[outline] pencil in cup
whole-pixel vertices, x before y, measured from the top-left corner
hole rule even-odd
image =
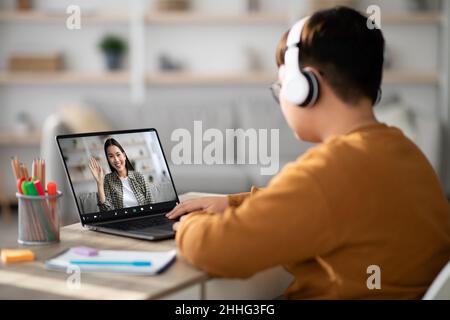
[[[51,207],[47,204],[47,199],[42,199],[40,200],[32,201],[37,207],[38,217],[40,224],[37,226],[41,227],[42,233],[46,240],[51,242],[56,240],[58,232],[57,227],[53,221],[54,217],[51,211]],[[30,194],[40,196],[45,196],[45,192],[41,184],[41,180],[36,180],[29,183],[33,185],[27,190],[31,190]],[[53,194],[49,194],[49,196],[55,195],[56,193],[55,191]]]
[[[39,233],[38,227],[35,221],[34,211],[34,207],[33,207],[31,202],[25,201],[21,204],[23,209],[24,207],[27,214],[19,214],[19,226],[22,226],[22,228],[19,228],[19,238],[27,241],[31,241],[37,239],[41,237]],[[28,184],[30,183],[20,174],[21,178],[17,180],[17,186],[20,194],[29,195]]]
[[[42,227],[44,222],[42,219],[42,211],[36,198],[31,198],[27,200],[24,200],[25,206],[29,211],[24,215],[29,219],[30,223],[31,221],[30,229],[33,230],[34,236],[31,240],[38,241],[44,241],[46,238],[46,232]],[[20,193],[25,195],[34,197],[39,195],[34,185],[34,181],[30,181],[24,180],[21,186]],[[26,238],[30,238],[29,236]]]
[[[58,211],[59,207],[59,200],[62,195],[62,191],[57,191],[56,195],[45,194],[45,196],[27,195],[16,193],[19,205],[19,235],[18,242],[25,245],[46,244],[58,242],[60,238],[59,231],[60,228]]]

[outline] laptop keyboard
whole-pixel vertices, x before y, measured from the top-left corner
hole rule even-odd
[[[118,222],[114,223],[102,224],[101,227],[112,228],[117,230],[126,231],[137,231],[155,227],[157,226],[161,226],[165,227],[170,226],[174,223],[170,220],[163,216],[159,217],[155,217],[143,219],[139,219],[127,221]]]

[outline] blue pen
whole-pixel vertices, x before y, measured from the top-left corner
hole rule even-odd
[[[114,266],[128,266],[143,267],[147,267],[151,266],[151,262],[147,261],[102,261],[82,260],[71,260],[70,262],[71,264],[82,265],[93,265]]]

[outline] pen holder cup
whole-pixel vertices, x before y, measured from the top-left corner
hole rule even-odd
[[[18,200],[18,243],[25,245],[44,245],[59,242],[60,238],[60,224],[59,211],[61,208],[60,200],[62,196],[62,192],[58,191],[56,195],[32,196],[16,193]]]

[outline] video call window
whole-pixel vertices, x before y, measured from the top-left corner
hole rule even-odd
[[[84,214],[123,209],[126,208],[176,200],[176,196],[156,133],[152,132],[118,134],[107,136],[95,136],[61,139],[60,142],[63,158],[66,164],[80,210]]]

